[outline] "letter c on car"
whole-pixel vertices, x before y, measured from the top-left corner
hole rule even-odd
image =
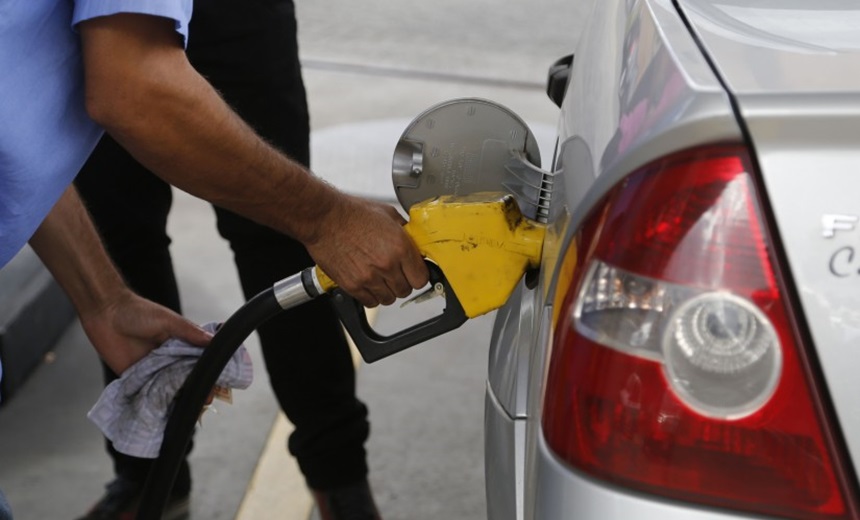
[[[834,252],[830,259],[829,266],[831,273],[836,276],[842,278],[850,276],[852,273],[850,265],[854,262],[855,251],[852,246],[844,246]],[[837,269],[837,262],[845,267],[842,270]],[[839,258],[845,258],[845,262],[839,262]]]

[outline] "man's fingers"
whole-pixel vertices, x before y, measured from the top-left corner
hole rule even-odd
[[[377,304],[389,305],[395,302],[397,298],[404,298],[410,295],[414,289],[418,289],[426,285],[429,275],[425,264],[419,255],[417,265],[412,265],[411,279],[405,270],[410,266],[406,265],[395,271],[390,270],[379,273],[376,283],[364,286],[366,292],[370,294]]]
[[[385,305],[389,305],[396,300],[396,296],[385,280],[380,278],[381,283],[375,285],[370,290],[371,296],[375,306],[379,304]]]
[[[209,344],[213,336],[211,333],[201,328],[195,324],[175,314],[169,326],[171,336],[182,340],[199,347],[204,347]]]
[[[347,290],[348,295],[349,294],[361,303],[364,307],[371,308],[377,307],[380,303],[378,299],[369,291],[365,289],[361,289],[359,290],[351,291]]]
[[[387,286],[389,287],[392,294],[397,298],[404,298],[412,294],[413,288],[408,279],[402,271],[396,273],[397,276],[386,279]],[[387,306],[390,303],[386,303]]]
[[[426,264],[421,256],[415,250],[407,260],[403,262],[401,268],[404,275],[411,288],[418,289],[427,284],[429,280],[429,272]]]

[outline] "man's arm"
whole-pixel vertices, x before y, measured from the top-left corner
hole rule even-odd
[[[122,14],[88,20],[78,25],[83,45],[86,83],[87,107],[90,115],[145,166],[173,185],[289,235],[302,242],[323,270],[366,305],[388,304],[426,283],[428,273],[413,243],[401,228],[403,221],[393,208],[342,194],[260,139],[226,104],[217,93],[188,63],[171,20],[144,15]]]
[[[70,186],[40,226],[30,241],[32,247],[69,296],[79,315],[83,328],[100,355],[115,373],[120,373],[170,337],[176,337],[199,346],[205,346],[210,340],[209,334],[170,310],[138,296],[128,289],[108,257],[85,209],[74,188]]]

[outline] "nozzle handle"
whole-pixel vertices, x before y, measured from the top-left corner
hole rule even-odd
[[[365,362],[371,363],[443,334],[459,327],[468,319],[459,300],[437,264],[424,260],[428,267],[431,286],[440,283],[444,286],[445,308],[441,314],[388,336],[381,335],[372,328],[368,321],[364,306],[341,289],[336,289],[331,292],[332,301],[343,323]]]

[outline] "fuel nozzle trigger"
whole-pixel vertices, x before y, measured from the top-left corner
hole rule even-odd
[[[332,290],[331,298],[344,326],[358,349],[365,362],[371,363],[460,327],[467,319],[466,313],[440,267],[433,262],[424,260],[428,268],[431,288],[438,288],[440,284],[445,298],[445,307],[441,314],[388,336],[381,335],[372,328],[368,321],[364,306],[341,289]]]

